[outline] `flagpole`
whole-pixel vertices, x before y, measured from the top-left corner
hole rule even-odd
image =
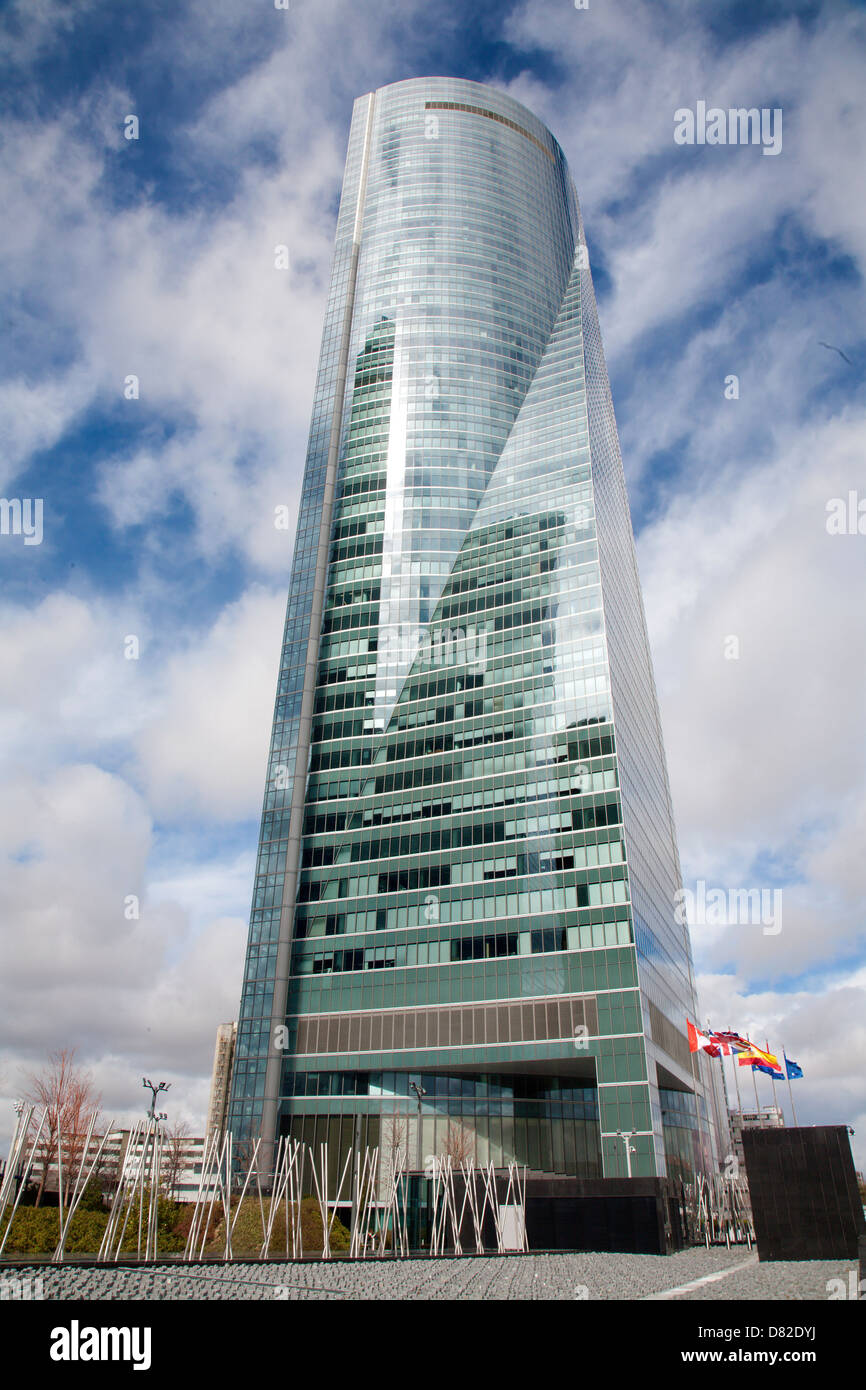
[[[783,1056],[785,1064],[785,1071],[789,1092],[794,1123],[794,1127],[798,1127],[798,1122],[795,1109],[792,1089],[791,1084],[791,1078],[788,1069],[788,1061],[786,1052],[783,1048]]]
[[[737,1097],[738,1105],[738,1111],[742,1122],[743,1113],[740,1092],[738,1076],[738,1064],[737,1057],[732,1047],[731,1053]],[[729,1029],[726,1031],[730,1032],[733,1031]]]
[[[724,1065],[724,1052],[720,1051],[719,1061],[722,1074],[723,1091],[725,1110],[724,1121],[728,1133],[730,1136],[730,1105]],[[712,1031],[709,1023],[707,1023],[707,1030],[709,1034]]]
[[[722,1052],[719,1059],[721,1065],[723,1088],[724,1097],[726,1112],[730,1111],[728,1091],[726,1080],[724,1073],[724,1053]],[[727,1120],[727,1112],[726,1114],[726,1122]]]
[[[775,1078],[771,1073],[771,1082],[774,1101],[774,1107],[778,1112],[779,1108],[775,1082]],[[770,1052],[769,1039],[766,1039],[766,1049],[768,1053]]]
[[[755,1093],[757,1114],[760,1126],[762,1117],[760,1104],[758,1096],[756,1078],[756,1072],[753,1064],[751,1068]]]

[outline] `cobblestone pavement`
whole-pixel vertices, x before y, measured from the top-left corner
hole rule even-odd
[[[557,1253],[499,1257],[423,1258],[400,1261],[202,1264],[193,1266],[175,1263],[145,1267],[17,1266],[4,1268],[0,1277],[0,1295],[4,1275],[22,1279],[42,1277],[43,1298],[54,1300],[272,1300],[276,1299],[427,1300],[628,1300],[658,1298],[694,1300],[828,1300],[828,1280],[842,1279],[847,1290],[851,1261],[760,1263],[744,1248],[686,1250],[670,1257],[601,1253]],[[694,1282],[731,1270],[735,1273],[690,1287]]]

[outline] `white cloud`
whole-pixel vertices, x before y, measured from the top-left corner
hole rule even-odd
[[[140,772],[155,814],[171,820],[190,815],[228,820],[253,814],[260,809],[279,657],[281,628],[285,607],[285,597],[254,588],[223,612],[205,638],[185,653],[171,657],[164,677],[165,704],[135,739]]]
[[[253,585],[236,601],[219,610],[211,625],[201,631],[178,629],[167,635],[159,630],[158,611],[143,592],[131,593],[123,608],[108,600],[53,593],[32,609],[12,605],[0,610],[0,641],[8,655],[0,676],[0,746],[9,774],[43,774],[78,756],[112,760],[147,795],[150,813],[164,821],[237,821],[259,813],[279,662],[285,595]],[[124,656],[130,636],[140,643],[137,660]]]
[[[793,20],[727,49],[712,44],[691,14],[679,16],[635,2],[571,13],[537,0],[531,0],[509,20],[509,31],[527,46],[538,45],[580,69],[581,79],[552,88],[524,72],[509,89],[548,122],[568,155],[583,207],[590,253],[603,248],[615,288],[601,322],[607,347],[615,352],[675,315],[722,292],[745,258],[767,250],[777,217],[788,213],[805,220],[820,236],[836,241],[866,269],[866,196],[857,163],[866,128],[861,76],[866,34],[861,16],[835,12],[810,31]],[[700,101],[719,106],[781,106],[784,113],[782,154],[768,159],[756,148],[702,150],[673,144],[674,110]]]
[[[766,1040],[781,1058],[782,1049],[803,1067],[804,1077],[793,1082],[790,1094],[786,1083],[776,1083],[776,1093],[789,1125],[793,1120],[790,1097],[792,1093],[799,1124],[845,1124],[856,1130],[852,1143],[857,1168],[866,1169],[866,1080],[861,1061],[866,1052],[866,973],[862,968],[844,982],[832,981],[817,989],[787,994],[766,990],[757,993],[742,976],[702,974],[697,977],[704,1015],[714,1027],[738,1030],[761,1046]],[[743,1108],[754,1107],[754,1088],[751,1073],[745,1067],[738,1072]],[[773,1104],[772,1086],[768,1077],[756,1076],[760,1104]],[[731,1060],[725,1062],[730,1104],[737,1104]]]
[[[79,124],[58,121],[48,127],[29,122],[9,123],[3,180],[8,200],[18,209],[8,267],[21,301],[41,305],[45,317],[68,325],[62,350],[76,352],[75,364],[45,371],[45,361],[62,346],[19,310],[13,322],[19,372],[0,387],[0,415],[9,444],[7,483],[33,450],[54,445],[86,409],[153,429],[166,417],[182,430],[167,446],[157,442],[111,460],[102,468],[102,498],[117,524],[128,525],[162,517],[178,493],[190,501],[202,550],[213,554],[236,548],[267,569],[285,568],[285,535],[273,535],[273,505],[296,502],[315,368],[309,345],[319,336],[333,232],[321,215],[322,182],[339,180],[339,160],[328,133],[316,133],[294,167],[249,174],[229,207],[180,219],[152,204],[109,212],[97,190],[109,147],[85,147]],[[288,244],[293,269],[275,269],[275,246]],[[124,399],[124,383],[132,374],[138,378],[139,399]],[[294,475],[286,482],[285,458],[295,457]],[[115,101],[118,128],[127,102]],[[51,477],[47,476],[41,493],[50,499]]]
[[[658,523],[647,528],[640,539],[641,564],[686,881],[704,880],[723,889],[768,887],[779,878],[756,877],[756,862],[771,855],[780,861],[784,896],[784,929],[777,937],[739,926],[723,934],[696,934],[696,947],[708,950],[708,963],[733,958],[739,968],[782,977],[863,945],[861,916],[851,911],[852,899],[866,900],[852,830],[863,815],[866,760],[859,731],[866,674],[866,646],[860,614],[866,558],[864,538],[827,535],[826,498],[846,495],[860,466],[864,419],[855,413],[789,438],[773,462],[733,477],[728,472],[692,495],[682,494]],[[739,659],[725,659],[726,638],[739,642]],[[849,866],[840,881],[841,861]]]
[[[0,38],[0,56],[20,64],[30,63],[45,50],[65,40],[78,19],[94,8],[97,0],[12,0],[7,7]]]
[[[151,693],[141,679],[141,663],[124,659],[124,637],[134,633],[147,644],[140,606],[133,599],[126,605],[56,592],[30,608],[13,604],[0,607],[0,634],[5,658],[0,669],[0,747],[7,769],[54,769],[58,763],[127,739],[144,716]]]
[[[186,860],[154,870],[149,881],[149,900],[155,904],[166,902],[177,904],[186,912],[193,930],[199,930],[223,914],[233,910],[244,919],[248,913],[255,866],[255,848],[251,846],[229,859],[221,854],[218,860],[191,864]]]
[[[0,912],[16,929],[3,932],[0,1011],[7,1088],[14,1089],[14,1062],[37,1068],[53,1048],[76,1048],[80,1062],[96,1065],[97,1082],[111,1081],[107,1100],[115,1110],[124,1103],[134,1109],[142,1071],[160,1067],[174,1076],[199,1078],[209,1070],[217,1022],[234,1016],[246,931],[244,918],[222,915],[221,901],[236,902],[237,871],[218,862],[199,867],[199,884],[211,914],[196,931],[193,911],[168,895],[168,885],[148,887],[149,863],[153,848],[151,818],[141,798],[122,780],[88,764],[61,768],[51,777],[5,783],[0,790],[0,840],[5,847],[0,884]],[[131,897],[138,898],[139,918],[129,918]]]
[[[4,484],[15,476],[21,464],[37,451],[50,448],[62,437],[89,399],[90,391],[86,373],[79,368],[74,368],[56,378],[33,383],[19,377],[0,385],[0,425],[5,441]]]
[[[233,191],[226,203],[207,202],[182,216],[151,198],[112,208],[100,182],[132,149],[120,135],[133,98],[119,88],[102,86],[52,121],[25,119],[8,123],[0,175],[6,198],[16,209],[6,264],[20,304],[40,305],[43,318],[67,330],[54,338],[21,307],[15,321],[20,369],[0,392],[0,419],[19,463],[35,448],[51,446],[88,408],[125,425],[139,421],[151,436],[110,458],[99,470],[100,498],[118,528],[161,519],[180,495],[192,508],[195,543],[210,561],[235,550],[264,572],[285,571],[285,535],[273,529],[273,506],[297,503],[320,337],[346,135],[347,97],[367,89],[369,67],[384,69],[409,16],[391,3],[360,27],[349,47],[343,42],[347,23],[356,29],[357,7],[343,3],[271,15],[274,49],[214,96],[188,126],[177,131],[168,161],[196,190],[236,169]],[[241,24],[229,6],[209,6],[176,15],[171,28],[200,54],[218,32],[224,43]],[[345,104],[336,117],[325,105],[320,73],[329,72],[328,100],[342,91]],[[45,373],[51,351],[75,356],[74,363]],[[275,269],[275,247],[288,246],[292,269]],[[124,399],[125,379],[139,378],[139,400]],[[261,142],[270,146],[273,158],[262,159]],[[137,145],[149,139],[146,118]],[[191,149],[202,168],[190,167]]]

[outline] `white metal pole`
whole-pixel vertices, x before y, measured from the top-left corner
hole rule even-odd
[[[0,1246],[0,1256],[2,1254],[11,1231],[16,1212],[30,1175],[37,1152],[37,1148],[48,1113],[47,1107],[43,1113],[36,1135],[30,1150],[23,1174]]]
[[[732,1049],[731,1055],[733,1067],[735,1084],[737,1097],[737,1106],[740,1116],[742,1129],[742,1118],[743,1114],[740,1093],[739,1082],[738,1078],[739,1070],[738,1054],[735,1054]]]
[[[761,1121],[761,1110],[758,1096],[756,1078],[756,1072],[753,1066],[749,1066],[752,1074],[755,1093],[756,1104],[756,1108],[758,1115],[758,1122],[760,1127]]]
[[[85,1190],[91,1179],[103,1152],[108,1135],[108,1128],[104,1134],[85,1178],[82,1184],[82,1171],[89,1149],[96,1116],[91,1118],[78,1176],[65,1223],[60,1232],[60,1240],[54,1258],[59,1261],[63,1259],[66,1239],[72,1219],[77,1209]]]
[[[783,1048],[783,1055],[785,1066],[785,1071],[791,1104],[793,1118],[795,1128],[798,1124],[791,1085],[791,1078],[788,1069],[788,1059],[785,1051]]]
[[[773,1097],[774,1108],[778,1110],[778,1100],[776,1090],[775,1077],[771,1075],[771,1081]],[[769,1054],[770,1049],[769,1046],[769,1040],[765,1038],[766,1050]]]

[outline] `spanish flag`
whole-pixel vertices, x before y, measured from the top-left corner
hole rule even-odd
[[[777,1073],[781,1070],[777,1056],[761,1049],[752,1043],[750,1050],[738,1054],[737,1059],[740,1066],[757,1064],[770,1068]]]

